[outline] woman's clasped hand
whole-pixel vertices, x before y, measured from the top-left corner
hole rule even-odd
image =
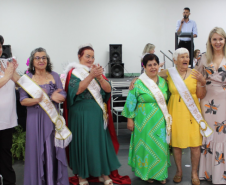
[[[59,93],[64,90],[61,89],[58,89],[54,91],[51,97],[51,100],[55,101],[56,103],[60,103],[64,101],[65,100],[65,96],[64,96],[61,94]]]
[[[97,65],[92,65],[90,72],[90,74],[94,77],[92,78],[97,78],[97,79],[101,78],[101,76],[103,73],[103,69],[99,64]]]

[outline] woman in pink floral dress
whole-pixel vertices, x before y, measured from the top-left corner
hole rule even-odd
[[[199,171],[199,176],[200,180],[205,180],[212,181],[213,184],[226,184],[226,167],[224,155],[226,154],[226,49],[225,45],[226,33],[222,28],[216,27],[210,32],[207,43],[207,52],[201,56],[201,60],[197,62],[196,69],[199,71],[205,76],[206,80],[206,88],[207,92],[205,97],[201,101],[201,107],[204,118],[208,123],[211,127],[214,132],[211,137],[203,138],[203,144],[201,147],[201,155]]]

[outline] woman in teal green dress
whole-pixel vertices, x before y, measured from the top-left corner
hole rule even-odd
[[[94,61],[94,51],[91,45],[86,46],[81,46],[78,53],[80,64],[76,63],[69,64],[67,71],[72,71],[67,90],[68,125],[73,135],[73,138],[69,147],[69,164],[73,171],[73,173],[78,175],[80,185],[88,185],[87,177],[103,177],[99,179],[107,185],[113,185],[112,181],[109,177],[110,173],[120,167],[120,164],[117,158],[111,138],[108,129],[106,129],[106,119],[103,118],[104,112],[102,105],[107,102],[110,96],[111,88],[110,84],[102,77],[103,69],[98,65],[93,65]]]
[[[122,115],[128,118],[127,128],[132,131],[130,145],[128,163],[132,168],[132,171],[134,171],[136,176],[140,177],[143,180],[153,183],[154,180],[157,180],[164,184],[166,183],[166,179],[168,176],[168,168],[170,165],[170,157],[168,145],[166,141],[166,122],[163,113],[160,108],[153,94],[140,78],[135,82],[133,89],[129,91],[129,93],[123,110]],[[157,56],[153,54],[146,54],[143,59],[143,65],[145,70],[145,74],[149,80],[153,80],[158,86],[164,96],[165,100],[165,103],[168,98],[168,87],[166,81],[162,78],[158,76],[159,64],[159,60]]]

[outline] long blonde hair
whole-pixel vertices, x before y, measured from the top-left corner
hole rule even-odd
[[[223,37],[224,37],[226,43],[226,35],[225,31],[221,28],[220,27],[216,27],[212,29],[209,35],[207,43],[207,51],[206,53],[207,63],[210,64],[213,58],[214,53],[213,48],[211,44],[211,39],[214,33],[216,33],[222,36]],[[223,51],[225,58],[226,56],[226,47],[224,44]]]
[[[142,54],[142,56],[147,53],[150,53],[151,50],[155,49],[155,45],[150,43],[147,43],[144,48]],[[141,61],[142,63],[142,58]]]

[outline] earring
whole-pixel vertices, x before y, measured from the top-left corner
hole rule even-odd
[[[33,66],[33,71],[35,71],[35,68]]]

